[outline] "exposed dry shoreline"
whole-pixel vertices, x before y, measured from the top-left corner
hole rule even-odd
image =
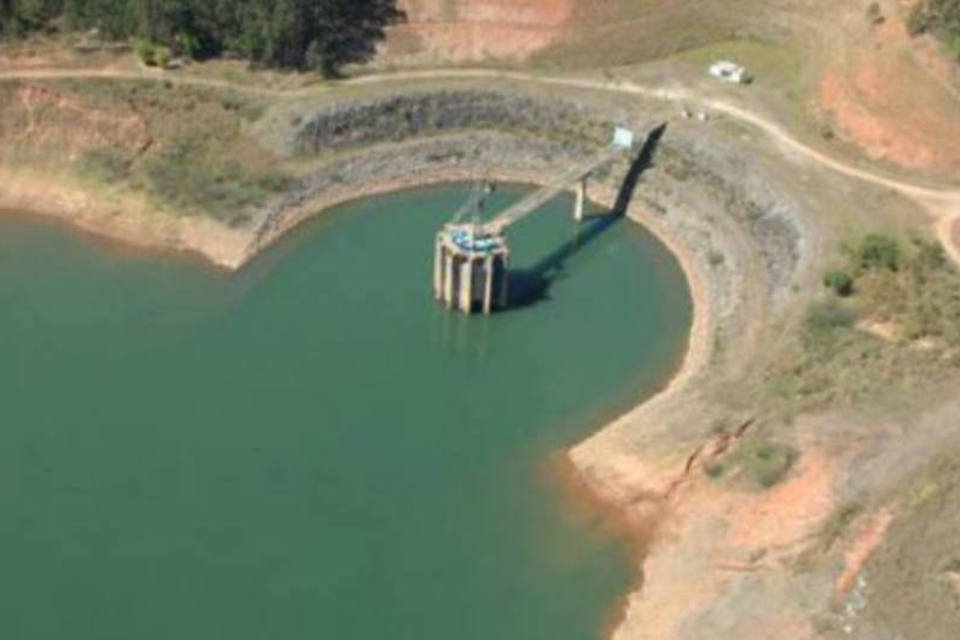
[[[159,210],[146,197],[136,194],[89,189],[65,176],[54,175],[44,176],[36,172],[0,167],[0,210],[28,213],[59,220],[91,234],[146,250],[166,252],[183,252],[199,254],[216,266],[234,270],[243,264],[242,258],[249,242],[248,234],[228,227],[209,218],[178,216],[175,212]]]

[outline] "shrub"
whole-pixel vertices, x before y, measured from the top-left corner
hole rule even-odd
[[[134,51],[141,61],[147,66],[164,68],[169,65],[172,55],[171,50],[167,47],[155,44],[143,38],[137,38],[134,42]]]
[[[898,271],[900,267],[901,253],[898,243],[889,237],[878,234],[870,234],[864,237],[856,251],[860,269],[870,270],[886,269],[892,271]]]
[[[948,45],[954,56],[958,60],[960,60],[960,33],[953,33],[949,39]]]
[[[147,66],[156,66],[155,48],[153,44],[147,40],[142,38],[137,38],[134,42],[134,50],[138,58]]]
[[[132,159],[124,150],[107,148],[92,151],[85,154],[81,165],[83,173],[95,179],[110,183],[120,182],[129,178]]]
[[[917,36],[927,31],[929,27],[929,17],[926,8],[925,3],[921,2],[913,7],[908,16],[906,23],[908,33],[912,36]]]
[[[744,450],[741,455],[743,469],[747,477],[754,483],[763,488],[770,488],[781,482],[790,470],[797,457],[797,453],[792,447],[774,442],[762,441],[744,445]]]
[[[205,53],[202,42],[198,36],[187,32],[181,32],[175,36],[174,40],[179,51],[192,59],[196,59]]]
[[[154,48],[153,56],[156,67],[165,68],[169,65],[171,58],[171,50],[166,47],[158,46]]]
[[[854,288],[854,279],[846,271],[835,269],[827,272],[824,277],[824,285],[833,290],[839,297],[847,297],[853,294]]]
[[[711,463],[705,466],[704,471],[709,478],[714,479],[718,479],[722,477],[726,471],[724,465],[717,463]]]
[[[294,187],[298,183],[295,179],[288,175],[276,170],[270,170],[257,180],[257,186],[262,190],[268,193],[281,193]]]
[[[755,487],[767,489],[781,482],[787,476],[799,454],[793,447],[763,438],[759,439],[752,438],[740,442],[732,452],[723,460],[710,462],[702,469],[708,477],[714,480],[719,480],[731,472],[739,471],[739,476]]]
[[[832,332],[838,329],[851,328],[856,320],[856,315],[853,310],[832,300],[828,300],[813,304],[806,317],[806,328],[811,337],[815,337]]]
[[[925,284],[932,273],[941,271],[949,266],[943,246],[938,242],[925,240],[921,238],[914,238],[911,243],[912,254],[907,262],[910,273],[918,284]]]
[[[909,33],[914,36],[924,33],[931,33],[939,39],[955,54],[960,55],[960,3],[956,0],[922,0],[917,2],[908,16],[906,25]]]

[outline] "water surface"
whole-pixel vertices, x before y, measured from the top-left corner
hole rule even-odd
[[[465,318],[440,310],[430,298],[433,235],[440,222],[466,198],[466,188],[451,185],[358,202],[324,214],[238,275],[229,277],[186,259],[136,256],[26,218],[0,217],[0,638],[7,640],[374,639],[470,639],[575,640],[596,638],[614,603],[631,584],[630,552],[615,540],[564,515],[561,496],[541,478],[544,462],[660,386],[682,356],[690,321],[689,295],[678,266],[661,245],[631,223],[616,224],[568,256],[543,298],[526,308],[488,318]],[[516,267],[533,266],[574,237],[569,200],[559,200],[510,234]],[[519,188],[498,193],[500,203],[519,197]]]

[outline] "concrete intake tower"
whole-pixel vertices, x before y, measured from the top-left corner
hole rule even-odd
[[[434,296],[447,307],[468,314],[479,312],[489,315],[496,309],[505,309],[509,302],[509,249],[505,233],[510,226],[531,214],[544,204],[572,186],[576,195],[573,217],[578,222],[583,221],[587,182],[591,175],[633,148],[633,132],[618,127],[610,145],[588,162],[572,168],[550,185],[536,191],[503,211],[487,222],[480,222],[480,215],[487,197],[494,189],[490,184],[476,185],[468,201],[440,231],[436,237],[434,271]],[[473,221],[464,221],[465,216],[472,213]]]

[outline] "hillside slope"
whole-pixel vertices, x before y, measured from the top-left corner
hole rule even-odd
[[[402,0],[398,3],[407,15],[407,23],[392,28],[383,52],[389,58],[411,63],[458,63],[491,59],[517,61],[523,59],[556,43],[566,29],[574,14],[576,0]]]

